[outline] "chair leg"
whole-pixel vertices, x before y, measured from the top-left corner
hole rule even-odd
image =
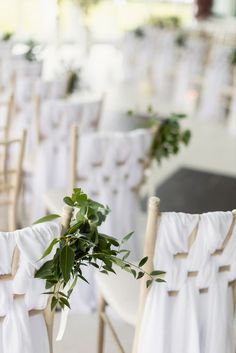
[[[98,326],[98,338],[97,349],[97,353],[103,353],[104,347],[104,341],[105,327],[105,323],[103,317],[103,315],[105,312],[106,303],[103,297],[101,295],[100,299],[98,311],[98,317],[99,321]]]

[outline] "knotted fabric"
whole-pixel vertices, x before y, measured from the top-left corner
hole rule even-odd
[[[228,283],[236,278],[235,264],[236,234],[234,229],[222,252],[222,247],[232,225],[233,219],[231,212],[215,212],[199,215],[192,215],[177,213],[162,213],[157,238],[154,259],[154,268],[166,271],[166,283],[153,283],[147,297],[141,327],[141,333],[139,338],[138,353],[234,353],[233,332],[233,300],[232,289]],[[195,230],[196,234],[193,244],[189,245],[189,239]],[[230,266],[229,270],[221,271],[222,266]],[[178,253],[186,255],[178,257]]]
[[[32,317],[29,316],[29,311],[34,309],[39,310],[43,310],[47,307],[48,296],[44,294],[45,290],[45,281],[34,278],[35,271],[40,268],[43,263],[51,258],[53,254],[41,260],[43,253],[54,237],[60,236],[60,226],[54,223],[45,223],[13,232],[7,233],[0,233],[0,270],[2,275],[11,273],[11,266],[14,249],[18,247],[20,255],[18,268],[13,280],[0,280],[0,314],[1,318],[0,325],[0,353],[48,353],[49,351],[47,332],[45,322],[41,313]]]

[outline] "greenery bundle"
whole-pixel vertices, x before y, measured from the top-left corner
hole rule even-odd
[[[191,131],[188,129],[183,129],[181,126],[181,120],[186,118],[186,114],[180,114],[174,113],[170,114],[167,118],[161,118],[153,109],[150,105],[147,110],[147,115],[144,117],[145,121],[140,127],[151,128],[153,131],[153,139],[151,147],[151,157],[159,163],[164,159],[168,158],[172,155],[175,155],[179,152],[181,144],[188,145],[190,141],[191,137]],[[130,109],[127,113],[128,116],[135,116],[134,112]]]
[[[137,27],[137,28],[133,30],[133,32],[134,36],[140,39],[144,38],[146,36],[145,31],[142,27]]]
[[[34,41],[31,38],[26,44],[27,49],[25,53],[24,54],[25,59],[31,62],[39,61],[38,60],[39,56],[41,52],[41,48],[39,44],[38,44]]]
[[[177,114],[173,113],[167,119],[159,120],[155,119],[150,119],[149,122],[150,127],[154,127],[154,135],[151,149],[151,153],[152,157],[156,159],[159,164],[162,160],[162,159],[170,157],[171,155],[175,155],[179,152],[181,144],[188,145],[191,138],[191,133],[189,129],[184,130],[181,128],[180,121],[187,117],[183,114]]]
[[[67,94],[71,94],[80,88],[81,78],[81,70],[80,68],[78,69],[70,69],[67,71],[68,75],[67,92]]]
[[[175,16],[168,16],[164,17],[156,16],[152,16],[148,19],[147,24],[148,25],[155,27],[173,29],[180,28],[181,24],[181,20],[179,17]]]
[[[2,38],[0,38],[4,41],[10,41],[12,38],[14,34],[13,32],[6,32],[2,34]]]
[[[115,273],[117,266],[133,275],[135,279],[140,279],[145,275],[148,277],[147,282],[148,287],[153,281],[160,282],[164,282],[162,276],[164,271],[154,271],[149,274],[143,268],[148,259],[146,256],[136,265],[129,261],[130,251],[124,248],[125,243],[131,238],[132,233],[125,236],[121,242],[112,236],[101,233],[99,228],[106,218],[109,212],[109,208],[88,198],[88,197],[81,189],[76,188],[71,197],[65,197],[64,202],[75,210],[74,211],[69,228],[65,230],[61,237],[53,240],[43,254],[43,258],[47,256],[54,250],[54,255],[52,259],[48,261],[36,272],[35,277],[46,280],[46,284],[47,294],[52,295],[51,306],[52,310],[59,304],[63,309],[65,306],[70,307],[69,299],[78,279],[89,283],[83,273],[83,269],[88,266],[93,267],[98,271],[107,275],[110,273]],[[48,221],[58,217],[58,215],[48,215],[35,223]]]

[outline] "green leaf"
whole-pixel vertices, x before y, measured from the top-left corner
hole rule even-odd
[[[140,260],[142,261],[140,261],[138,266],[141,267],[145,265],[148,260],[148,257],[147,256],[142,259]]]
[[[57,305],[58,303],[58,299],[54,296],[53,295],[51,302],[51,311],[53,311]]]
[[[72,207],[74,206],[74,204],[73,200],[69,197],[64,197],[63,202],[64,200],[64,203]]]
[[[134,232],[132,232],[123,237],[121,244],[122,242],[122,244],[126,242],[133,236]]]
[[[42,223],[51,221],[55,219],[60,218],[60,215],[55,214],[52,214],[45,216],[39,219],[32,224],[34,225]]]
[[[52,260],[45,262],[37,272],[36,270],[35,277],[36,278],[47,279],[47,275],[48,276],[52,275],[52,270],[54,263],[54,261]]]
[[[60,240],[58,239],[53,239],[49,246],[48,247],[44,252],[40,260],[45,257],[48,256],[51,252],[53,248]]]
[[[124,250],[125,252],[125,254],[122,259],[124,261],[129,257],[131,252],[128,250]]]
[[[156,281],[154,282],[158,282],[162,283],[166,282],[164,279],[158,278],[154,280]]]
[[[59,300],[59,302],[71,309],[69,302],[65,297],[61,297]]]
[[[167,272],[161,271],[155,271],[157,270],[153,271],[149,274],[152,276],[158,276],[163,275]]]
[[[153,280],[147,280],[146,285],[146,286],[148,289],[153,282]]]
[[[71,247],[66,245],[62,250],[60,254],[60,265],[62,273],[64,280],[67,283],[69,281],[74,263],[75,258],[75,254]]]
[[[71,285],[69,290],[68,291],[68,296],[69,298],[74,289],[77,283],[78,279],[78,277],[75,277],[75,278]]]
[[[145,273],[140,271],[138,274],[137,279],[141,279],[144,275]]]

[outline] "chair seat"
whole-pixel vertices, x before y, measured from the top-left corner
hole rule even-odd
[[[135,327],[138,312],[139,296],[140,282],[134,279],[132,275],[121,269],[116,269],[117,275],[113,274],[109,274],[109,276],[100,273],[96,273],[95,277],[100,291],[105,300],[109,305],[116,313],[121,318],[126,322]]]
[[[58,190],[52,189],[44,194],[44,203],[46,210],[50,212],[50,213],[54,213],[61,214],[61,210],[63,209],[64,204],[63,199],[67,194],[66,190]]]

